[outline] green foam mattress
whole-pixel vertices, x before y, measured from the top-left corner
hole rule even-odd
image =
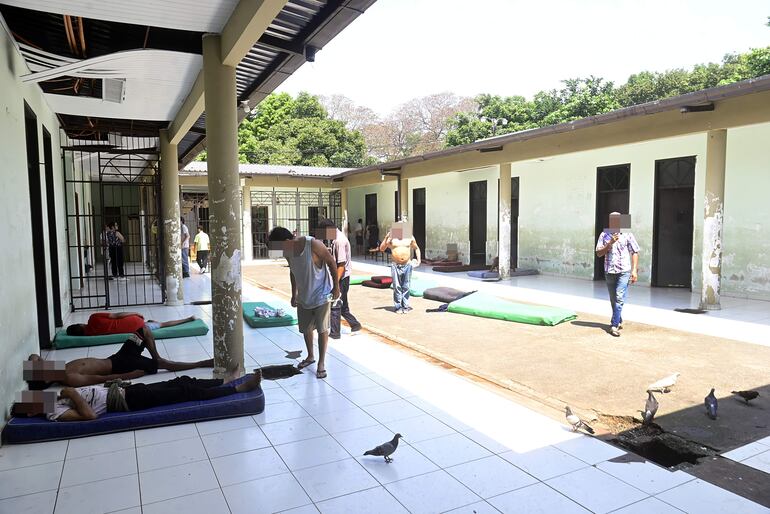
[[[274,302],[270,304],[263,302],[243,302],[243,316],[247,323],[253,328],[260,328],[296,325],[297,323],[296,309],[284,304],[280,302]],[[264,318],[256,316],[254,313],[256,307],[273,310],[280,309],[284,309],[285,315],[280,317]]]
[[[553,307],[515,303],[480,292],[477,292],[450,303],[447,311],[462,314],[539,325],[554,326],[566,321],[575,319],[578,314],[569,310]]]
[[[95,336],[72,336],[66,335],[66,329],[57,332],[54,341],[54,347],[58,349],[80,347],[96,346],[101,345],[121,343],[125,341],[131,334],[114,334]],[[204,335],[208,333],[209,328],[203,320],[198,319],[171,327],[160,328],[152,332],[155,339],[164,339],[186,337]]]
[[[371,276],[354,275],[350,275],[350,285],[361,285],[363,282],[371,279]]]
[[[437,287],[438,283],[429,279],[423,279],[412,276],[410,283],[410,296],[418,297],[422,297],[426,289]]]

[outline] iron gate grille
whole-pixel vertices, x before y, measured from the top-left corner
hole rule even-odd
[[[165,299],[160,241],[163,237],[163,226],[160,222],[160,177],[157,171],[157,138],[126,138],[110,135],[107,141],[97,143],[72,140],[62,133],[62,153],[66,195],[67,242],[71,291],[71,305],[73,310],[120,307],[163,303]],[[107,235],[106,224],[116,223],[125,241],[120,245],[108,243],[115,240]]]

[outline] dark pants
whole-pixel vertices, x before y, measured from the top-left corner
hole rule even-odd
[[[209,252],[209,250],[198,250],[197,253],[196,259],[200,269],[206,268],[208,264]]]
[[[183,376],[171,380],[148,384],[136,384],[125,387],[125,399],[130,411],[137,411],[159,406],[190,401],[196,401],[207,400],[235,394],[236,390],[234,386],[219,387],[224,382],[220,379],[200,379]]]
[[[622,310],[627,297],[627,292],[631,274],[630,272],[625,272],[621,273],[606,273],[605,278],[607,285],[612,309],[611,326],[616,327],[623,323],[622,314]]]
[[[330,324],[330,337],[335,337],[340,335],[340,331],[341,317],[343,317],[349,324],[352,329],[356,329],[360,328],[360,323],[350,311],[348,299],[348,293],[350,285],[350,277],[344,277],[340,282],[341,301],[337,305],[337,306],[331,309]]]
[[[124,269],[124,258],[123,249],[122,245],[120,246],[110,246],[109,251],[111,263],[111,268],[112,276],[116,277],[121,275],[121,277],[125,276]]]

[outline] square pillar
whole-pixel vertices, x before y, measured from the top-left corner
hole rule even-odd
[[[405,219],[409,219],[408,215],[409,209],[409,194],[408,179],[400,177],[398,178],[399,184],[399,205],[400,211],[398,214],[401,220]]]
[[[243,261],[248,262],[252,261],[254,252],[253,248],[252,233],[251,204],[250,186],[244,186],[242,188],[242,243]]]
[[[348,207],[348,189],[344,187],[340,189],[341,199],[341,215],[342,219],[341,224],[341,231],[347,236],[349,230]]]
[[[184,297],[182,271],[180,213],[177,145],[170,143],[167,130],[161,130],[159,135],[160,149],[161,193],[163,228],[163,239],[162,244],[163,250],[164,274],[163,281],[165,285],[166,299],[165,304],[169,306],[184,305]]]
[[[221,36],[207,33],[203,38],[203,67],[208,163],[208,178],[211,250],[210,260],[212,299],[214,375],[221,378],[229,378],[243,374],[244,368],[241,286],[241,191],[238,159],[236,73],[235,67],[223,65],[221,55]]]
[[[499,209],[498,232],[498,267],[500,278],[504,279],[510,277],[511,235],[511,163],[502,163],[498,165],[499,171]]]
[[[707,132],[705,186],[702,262],[702,287],[700,308],[706,310],[720,310],[722,239],[724,195],[727,131],[723,129]]]

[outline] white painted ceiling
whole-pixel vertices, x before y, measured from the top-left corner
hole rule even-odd
[[[23,8],[59,14],[133,24],[202,32],[221,32],[239,0],[61,0],[2,0],[0,3]]]

